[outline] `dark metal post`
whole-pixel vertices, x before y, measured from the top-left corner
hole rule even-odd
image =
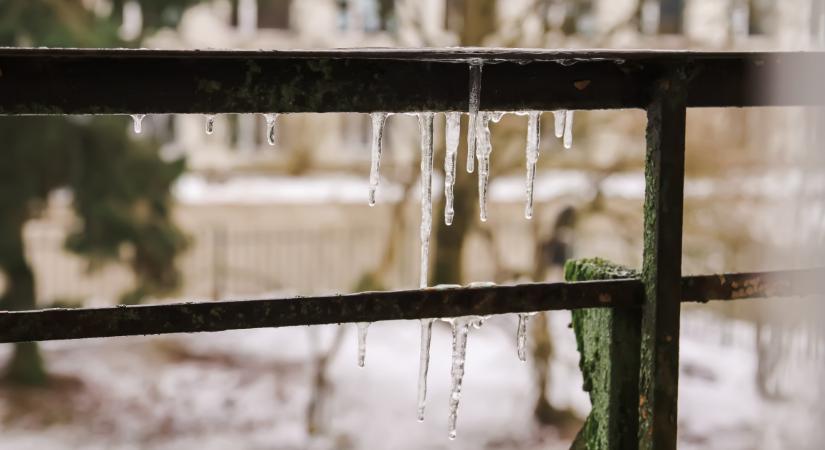
[[[651,102],[647,109],[646,189],[644,211],[644,250],[642,276],[644,287],[644,307],[642,325],[641,358],[639,400],[639,448],[643,450],[676,449],[679,352],[683,201],[685,146],[685,129],[687,97],[685,75],[674,72],[654,83]]]

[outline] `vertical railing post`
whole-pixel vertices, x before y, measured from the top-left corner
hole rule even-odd
[[[644,248],[642,274],[645,295],[642,319],[641,360],[639,395],[639,448],[643,450],[676,449],[679,354],[680,294],[685,146],[686,106],[687,93],[684,74],[679,70],[655,82],[650,103],[647,109],[647,142],[645,175],[646,185],[644,209]]]

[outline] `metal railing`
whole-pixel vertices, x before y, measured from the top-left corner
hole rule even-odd
[[[544,283],[493,287],[365,293],[324,297],[117,307],[113,308],[0,312],[0,342],[12,342],[220,330],[265,327],[497,314],[565,309],[602,308],[639,311],[638,403],[623,405],[625,410],[638,407],[639,438],[610,443],[610,448],[672,449],[676,444],[680,304],[684,301],[728,300],[771,296],[816,294],[814,282],[825,276],[825,269],[768,273],[728,274],[681,278],[686,107],[825,105],[825,90],[819,89],[825,61],[823,53],[729,53],[507,50],[481,49],[282,51],[187,51],[0,49],[0,114],[81,114],[467,111],[468,64],[476,60],[484,63],[481,110],[642,109],[648,111],[643,265],[640,278],[572,283]],[[772,82],[786,67],[804,66],[777,85]]]

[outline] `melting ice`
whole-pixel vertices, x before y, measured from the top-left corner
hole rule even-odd
[[[563,140],[564,148],[569,149],[572,147],[573,139],[573,127],[574,111],[568,110],[565,114],[565,118]]]
[[[275,146],[277,137],[276,135],[277,129],[277,123],[278,113],[268,113],[264,115],[266,121],[267,129],[267,141],[270,146]]]
[[[492,150],[492,145],[489,125],[489,121],[498,122],[504,114],[501,112],[481,112],[476,123],[477,127],[476,136],[476,154],[479,166],[478,175],[480,221],[487,221],[487,196],[490,167],[490,157]]]
[[[359,322],[356,323],[358,334],[358,366],[363,368],[365,364],[366,342],[367,334],[370,323],[366,322]]]
[[[447,321],[452,324],[452,353],[451,376],[451,388],[449,400],[449,417],[448,421],[449,429],[449,439],[455,439],[456,435],[457,412],[461,396],[461,391],[464,373],[466,358],[466,351],[468,334],[471,326],[475,328],[480,328],[484,322],[484,318],[476,316],[470,316],[455,318]]]
[[[536,166],[539,154],[540,130],[540,122],[541,112],[535,111],[528,112],[528,125],[526,151],[526,196],[525,217],[530,220],[533,215],[533,192]]]
[[[446,225],[451,225],[454,217],[454,188],[456,173],[456,168],[458,144],[460,133],[460,125],[461,113],[457,112],[450,112],[446,114],[446,128],[445,133],[446,147],[444,167],[445,175],[445,202],[444,219]]]
[[[382,139],[385,125],[388,114],[384,112],[375,112],[371,114],[372,133],[371,160],[369,184],[369,205],[374,207],[376,200],[376,192],[380,178],[379,174],[380,166],[380,161],[382,150]]]
[[[209,114],[205,116],[205,131],[207,135],[209,135],[213,134],[214,129],[214,125],[215,115],[211,114]]]
[[[467,161],[467,172],[471,174],[474,170],[474,154],[476,150],[476,136],[477,122],[479,114],[481,86],[483,63],[481,59],[474,59],[470,61],[469,102],[467,143],[468,148]]]
[[[142,122],[146,115],[144,114],[132,114],[131,116],[133,120],[133,129],[135,133],[140,134],[142,131]]]
[[[526,361],[526,346],[528,322],[529,322],[530,318],[537,313],[519,313],[518,316],[517,339],[517,352],[519,360]]]

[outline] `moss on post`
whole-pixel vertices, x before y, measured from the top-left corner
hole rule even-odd
[[[636,433],[638,425],[637,405],[638,389],[641,313],[639,309],[592,308],[572,311],[573,326],[580,355],[580,367],[583,377],[583,389],[588,392],[593,408],[570,448],[576,449],[600,450],[605,449],[637,449]],[[570,282],[613,279],[634,278],[639,275],[636,271],[599,259],[569,260],[565,265],[565,280]]]

